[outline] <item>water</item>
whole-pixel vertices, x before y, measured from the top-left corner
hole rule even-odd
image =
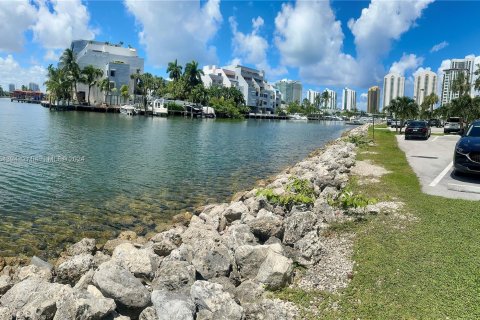
[[[0,255],[33,254],[54,254],[66,244],[84,237],[103,239],[114,237],[121,230],[130,229],[142,234],[160,229],[173,215],[206,203],[226,201],[236,192],[252,187],[257,180],[265,178],[302,159],[312,151],[339,136],[347,128],[341,123],[244,120],[238,121],[171,118],[130,117],[119,114],[111,114],[80,112],[52,112],[38,105],[13,103],[6,99],[0,99]]]

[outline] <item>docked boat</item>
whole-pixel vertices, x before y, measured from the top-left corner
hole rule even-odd
[[[152,108],[153,115],[158,116],[168,116],[168,108],[167,108],[165,103],[165,99],[161,98],[163,99],[157,99],[153,101],[153,110]]]
[[[215,118],[216,116],[214,108],[210,107],[202,107],[204,117],[209,118]]]
[[[291,120],[308,120],[307,116],[301,115],[296,113],[294,114],[288,115],[288,119]]]
[[[132,116],[136,114],[136,110],[134,106],[132,105],[124,105],[120,107],[120,113],[127,115],[131,115]]]

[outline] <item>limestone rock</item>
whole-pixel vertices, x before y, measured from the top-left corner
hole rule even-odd
[[[293,261],[278,253],[274,252],[270,252],[261,266],[255,279],[260,282],[264,284],[268,289],[275,290],[280,289],[287,285],[291,280],[293,273]]]
[[[96,241],[95,239],[87,238],[83,238],[83,239],[69,247],[66,252],[69,256],[82,255],[90,254],[94,255],[96,248]]]
[[[139,316],[139,320],[157,320],[157,314],[155,308],[151,307],[147,307],[141,312]]]
[[[242,245],[252,245],[256,244],[256,240],[254,235],[251,231],[249,226],[244,224],[237,225],[233,225],[227,228],[223,236],[224,242],[230,250],[234,250],[238,247]]]
[[[284,231],[283,220],[278,216],[273,213],[263,209],[258,212],[257,217],[247,222],[247,224],[250,228],[253,234],[262,241],[265,242],[269,238],[273,236],[282,239]]]
[[[228,223],[230,223],[241,218],[243,214],[245,214],[249,213],[249,209],[248,208],[243,202],[239,201],[238,202],[234,202],[228,206],[223,215]]]
[[[314,213],[310,211],[304,212],[296,212],[285,219],[284,226],[285,224],[285,231],[283,240],[285,244],[293,244],[300,239],[307,233],[315,229],[317,221],[317,217]]]
[[[256,245],[258,246],[245,245],[238,247],[235,253],[235,260],[238,271],[243,279],[252,279],[256,277],[259,269],[265,260],[267,256],[270,252],[276,252],[280,254],[283,252],[282,246],[279,244],[274,244],[270,245]]]
[[[182,290],[187,289],[189,290],[190,286],[195,282],[195,268],[191,264],[186,261],[164,260],[157,271],[154,279],[152,283],[152,288],[155,290],[161,290],[178,291]]]
[[[95,296],[87,291],[74,291],[73,290],[60,298],[56,303],[57,310],[55,314],[54,320],[75,319],[101,319],[112,313],[115,309],[116,305],[113,299]]]
[[[239,301],[242,306],[247,303],[257,303],[263,299],[262,297],[264,292],[263,286],[258,283],[251,280],[246,280],[234,289],[234,295],[237,301]]]
[[[184,294],[156,290],[152,292],[152,299],[153,307],[155,308],[158,320],[193,320],[195,311],[195,305],[192,300],[188,295]]]
[[[138,249],[130,243],[124,243],[117,246],[114,250],[112,256],[112,260],[116,263],[129,271],[138,277],[144,277],[148,278],[152,278],[157,266],[156,261],[156,257],[157,257],[151,249]]]
[[[0,296],[2,295],[6,292],[13,286],[12,279],[7,275],[1,275],[0,278]]]
[[[61,283],[68,283],[73,284],[77,282],[81,277],[84,274],[91,268],[94,266],[93,256],[90,254],[83,254],[74,256],[68,259],[64,262],[59,265],[56,269],[57,281]]]
[[[213,319],[224,320],[239,320],[244,318],[243,308],[236,303],[230,294],[224,291],[221,285],[200,280],[195,282],[191,289],[190,293],[199,311],[205,309],[212,312]]]
[[[305,266],[312,265],[318,262],[321,258],[323,252],[323,248],[322,241],[319,236],[317,231],[312,231],[308,233],[301,239],[294,244],[294,248],[296,253],[296,261],[300,264]]]
[[[88,285],[90,285],[91,284],[93,280],[94,271],[95,270],[91,269],[85,273],[79,280],[76,284],[75,283],[74,289],[87,289]]]
[[[221,276],[228,276],[231,268],[231,264],[232,260],[227,247],[219,241],[212,241],[209,240],[205,241],[198,241],[193,247],[194,252],[193,256],[192,263],[198,273],[205,279]]]
[[[140,280],[136,278],[128,271],[122,267],[112,262],[106,262],[101,265],[94,275],[93,280],[94,285],[101,291],[104,296],[113,299],[122,306],[133,308],[142,308],[147,306],[150,301],[150,293],[142,284]]]
[[[182,244],[182,240],[181,235],[185,229],[181,228],[172,228],[172,229],[165,231],[161,233],[157,234],[150,239],[153,242],[152,247],[155,253],[160,256],[168,256],[171,252],[177,248]]]
[[[35,278],[42,279],[46,281],[50,282],[52,278],[52,273],[50,269],[42,268],[37,267],[39,266],[33,265],[27,265],[29,266],[22,267],[18,269],[14,276],[14,278],[15,282],[22,281],[28,278]]]

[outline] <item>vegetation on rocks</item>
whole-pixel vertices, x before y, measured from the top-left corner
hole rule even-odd
[[[315,193],[313,188],[308,180],[291,177],[289,183],[286,187],[285,193],[281,195],[276,194],[274,190],[270,188],[261,189],[257,191],[257,196],[265,196],[269,202],[273,204],[278,204],[290,208],[294,205],[313,205],[315,197]]]
[[[355,209],[360,208],[364,208],[370,204],[374,204],[378,201],[373,198],[369,198],[364,195],[360,193],[355,193],[347,186],[340,194],[336,199],[329,198],[328,203],[333,206],[340,207],[343,209],[348,209],[353,208]]]

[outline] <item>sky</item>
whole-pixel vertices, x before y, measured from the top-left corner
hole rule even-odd
[[[322,91],[326,88],[336,90],[340,105],[342,88],[348,87],[357,91],[357,107],[366,109],[366,93],[371,85],[382,85],[384,75],[390,71],[398,72],[406,77],[405,95],[413,96],[413,77],[415,72],[429,68],[441,77],[443,68],[447,67],[450,59],[471,55],[480,56],[479,1],[456,1],[412,0],[332,1],[300,0],[293,1],[167,0],[102,0],[0,0],[0,85],[8,91],[8,84],[13,83],[18,87],[33,81],[43,86],[47,65],[56,64],[63,50],[70,46],[71,40],[84,39],[128,44],[138,49],[139,55],[145,58],[145,71],[166,78],[166,64],[176,59],[183,64],[194,59],[202,65],[223,65],[239,64],[264,70],[268,81],[273,82],[284,78],[302,81],[305,95],[308,89]]]

